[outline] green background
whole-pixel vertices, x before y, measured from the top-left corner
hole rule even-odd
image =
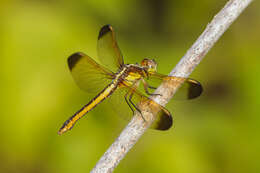
[[[97,58],[96,45],[99,29],[105,24],[111,24],[115,29],[118,42],[126,62],[131,63],[139,62],[146,57],[155,58],[159,64],[158,71],[167,75],[201,33],[214,16],[225,4],[227,0],[202,0],[198,1],[180,0],[124,0],[99,1],[41,0],[0,0],[0,70],[1,93],[0,106],[0,173],[25,172],[50,173],[89,172],[101,156],[120,133],[127,122],[123,121],[107,107],[101,104],[78,123],[73,130],[61,136],[56,135],[58,130],[64,121],[78,110],[91,99],[75,85],[66,63],[67,57],[74,52],[82,51],[92,57]],[[190,76],[202,82],[205,91],[200,98],[190,101],[173,101],[166,107],[172,112],[175,122],[175,126],[168,131],[148,130],[117,167],[115,172],[163,172],[186,173],[229,173],[260,172],[260,75],[260,2],[254,1],[231,26]]]

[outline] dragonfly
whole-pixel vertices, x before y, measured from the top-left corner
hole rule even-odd
[[[116,107],[119,109],[124,109],[119,106],[122,102],[133,112],[138,111],[144,120],[146,119],[142,115],[141,108],[139,103],[145,101],[151,104],[158,109],[157,114],[157,120],[151,126],[151,128],[159,130],[167,130],[172,126],[173,122],[171,113],[164,107],[152,100],[149,96],[157,95],[150,92],[149,90],[153,90],[157,88],[149,84],[149,81],[159,81],[176,80],[180,79],[184,81],[182,91],[185,98],[192,99],[201,95],[203,89],[200,83],[194,79],[163,75],[157,72],[157,64],[155,60],[147,58],[143,59],[140,64],[125,64],[119,47],[116,40],[115,32],[111,25],[105,25],[100,30],[97,43],[97,52],[100,63],[97,62],[86,54],[79,52],[72,54],[67,60],[69,69],[77,85],[83,90],[89,93],[98,93],[92,100],[67,120],[59,130],[58,133],[60,135],[72,129],[77,121],[103,101],[111,98],[113,103],[113,95],[117,95],[117,103],[119,103]],[[144,89],[140,90],[141,83]],[[125,110],[123,110],[123,114],[125,114]]]

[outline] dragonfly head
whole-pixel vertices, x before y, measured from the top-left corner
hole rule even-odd
[[[146,69],[148,73],[156,72],[157,70],[157,64],[155,60],[153,59],[148,59],[146,58],[142,60],[141,65],[142,67]]]

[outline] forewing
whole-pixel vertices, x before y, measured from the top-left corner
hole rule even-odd
[[[169,76],[157,73],[153,73],[149,78],[148,83],[154,87],[158,87],[159,83],[160,85],[162,81],[168,81],[172,83],[180,81],[184,81],[183,83],[176,93],[173,98],[179,100],[189,99],[193,99],[199,97],[203,91],[202,85],[196,80],[189,78],[185,78],[173,76]]]
[[[123,57],[117,43],[114,31],[111,25],[106,25],[102,27],[99,33],[97,45],[97,52],[101,63],[109,69],[113,71],[113,72],[117,72],[118,69],[124,64]]]
[[[79,52],[71,55],[68,59],[68,65],[72,75],[77,85],[83,90],[89,93],[97,93],[101,91],[105,86],[109,84],[113,78],[113,73],[109,70],[96,63],[93,59],[83,53]]]

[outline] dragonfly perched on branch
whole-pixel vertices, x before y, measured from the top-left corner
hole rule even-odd
[[[156,95],[149,92],[149,90],[153,90],[157,88],[149,84],[149,81],[165,81],[169,80],[176,81],[182,80],[184,83],[181,91],[183,96],[187,99],[192,99],[198,97],[202,91],[202,87],[200,83],[194,79],[177,77],[175,76],[169,76],[157,73],[157,64],[154,59],[150,59],[146,58],[142,60],[140,64],[125,64],[123,57],[117,43],[114,30],[111,25],[106,25],[101,28],[98,36],[97,49],[98,54],[101,64],[97,63],[96,61],[85,54],[80,52],[72,54],[68,59],[68,65],[72,75],[77,85],[86,92],[93,93],[98,93],[91,101],[66,121],[60,129],[58,134],[62,134],[71,129],[78,120],[94,108],[100,103],[107,99],[111,96],[113,101],[113,95],[117,95],[114,98],[122,97],[116,100],[119,103],[123,103],[128,106],[132,112],[138,111],[145,122],[145,119],[142,115],[140,102],[145,102],[157,109],[157,117],[151,126],[152,128],[160,130],[168,130],[172,125],[172,117],[170,112],[164,107],[149,98],[149,96]],[[140,84],[143,84],[144,92],[139,89]],[[121,109],[120,105],[116,106]]]

